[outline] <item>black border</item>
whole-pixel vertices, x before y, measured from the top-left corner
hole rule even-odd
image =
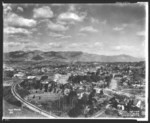
[[[120,0],[88,0],[39,0],[41,1],[37,0],[2,0],[1,3],[1,12],[0,10],[1,17],[1,21],[0,26],[1,24],[1,31],[0,29],[1,34],[0,39],[1,37],[1,42],[0,40],[1,45],[0,46],[1,46],[0,51],[1,49],[1,64],[2,62],[1,70],[3,70],[3,8],[2,3],[67,3],[65,4],[70,3],[90,3],[94,4],[99,3],[108,3],[125,2],[129,3],[144,2],[148,2],[148,8],[149,6],[149,1],[147,0],[139,0],[141,1],[135,0],[122,1]],[[113,122],[118,123],[127,122],[131,122],[133,123],[138,121],[134,120],[128,120],[130,119],[124,120],[118,120],[110,119],[112,120],[106,119],[88,119],[44,119],[44,120],[45,123],[59,122],[63,123],[61,122],[69,123],[73,121],[77,122],[79,121],[88,123],[93,121],[97,123],[102,122],[100,121],[107,122]],[[0,112],[0,114],[2,122],[7,122],[18,123],[23,122],[27,123],[31,121],[32,122],[42,122],[43,120],[43,119],[14,119],[2,120],[2,111],[3,113],[2,109]],[[2,73],[0,85],[0,105],[2,106],[2,100],[3,90],[3,86],[2,82],[3,82],[2,76],[3,76],[3,71],[0,72]],[[148,29],[148,67],[149,65],[149,27]],[[149,113],[149,87],[148,89],[148,115]],[[148,68],[148,87],[149,85],[149,70]],[[149,120],[149,114],[148,117],[148,121],[141,121],[144,122],[148,122]],[[149,25],[149,15],[148,17],[148,27]],[[148,14],[149,12],[149,7],[148,9]],[[1,110],[2,108],[1,106],[0,108]],[[139,122],[141,122],[140,120]]]
[[[126,2],[130,3],[143,2],[148,2],[148,0],[125,0],[127,1],[121,0],[99,0],[101,1],[97,0],[2,0],[2,2],[7,3],[113,3],[120,2],[124,2],[128,3]]]

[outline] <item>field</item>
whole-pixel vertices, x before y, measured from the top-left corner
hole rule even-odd
[[[62,96],[60,94],[48,93],[43,93],[39,94],[31,94],[25,98],[29,100],[28,101],[32,100],[33,101],[40,103],[48,101],[53,101],[57,100]],[[34,97],[34,98],[33,99],[33,97]]]

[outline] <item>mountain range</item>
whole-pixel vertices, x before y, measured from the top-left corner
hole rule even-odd
[[[53,51],[45,52],[37,50],[33,51],[16,51],[5,53],[4,53],[3,57],[4,61],[37,61],[55,61],[72,62],[105,62],[135,62],[144,61],[144,59],[140,58],[138,58],[128,55],[123,54],[119,55],[108,56],[104,55],[91,54],[83,52],[77,51],[56,51],[58,52]]]

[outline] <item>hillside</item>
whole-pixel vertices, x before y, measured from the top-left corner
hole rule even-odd
[[[5,62],[6,61],[10,61],[14,62],[23,61],[33,61],[31,62],[38,61],[55,61],[70,62],[74,62],[78,61],[83,62],[135,62],[144,61],[144,59],[142,59],[134,57],[127,55],[122,54],[122,55],[107,56],[103,55],[90,54],[82,52],[69,51],[67,52],[59,52],[61,51],[56,52],[52,51],[48,52],[37,51],[38,50],[34,51],[17,51],[6,53],[5,52],[3,57]]]

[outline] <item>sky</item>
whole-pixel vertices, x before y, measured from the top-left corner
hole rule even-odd
[[[145,51],[145,18],[146,20],[145,5],[137,3],[128,4],[130,3],[104,4],[40,4],[19,4],[3,3],[3,51],[6,52],[21,50],[27,51],[30,50],[53,51],[80,51],[94,54],[105,55],[114,55],[125,54],[130,55],[136,57],[144,57]]]

